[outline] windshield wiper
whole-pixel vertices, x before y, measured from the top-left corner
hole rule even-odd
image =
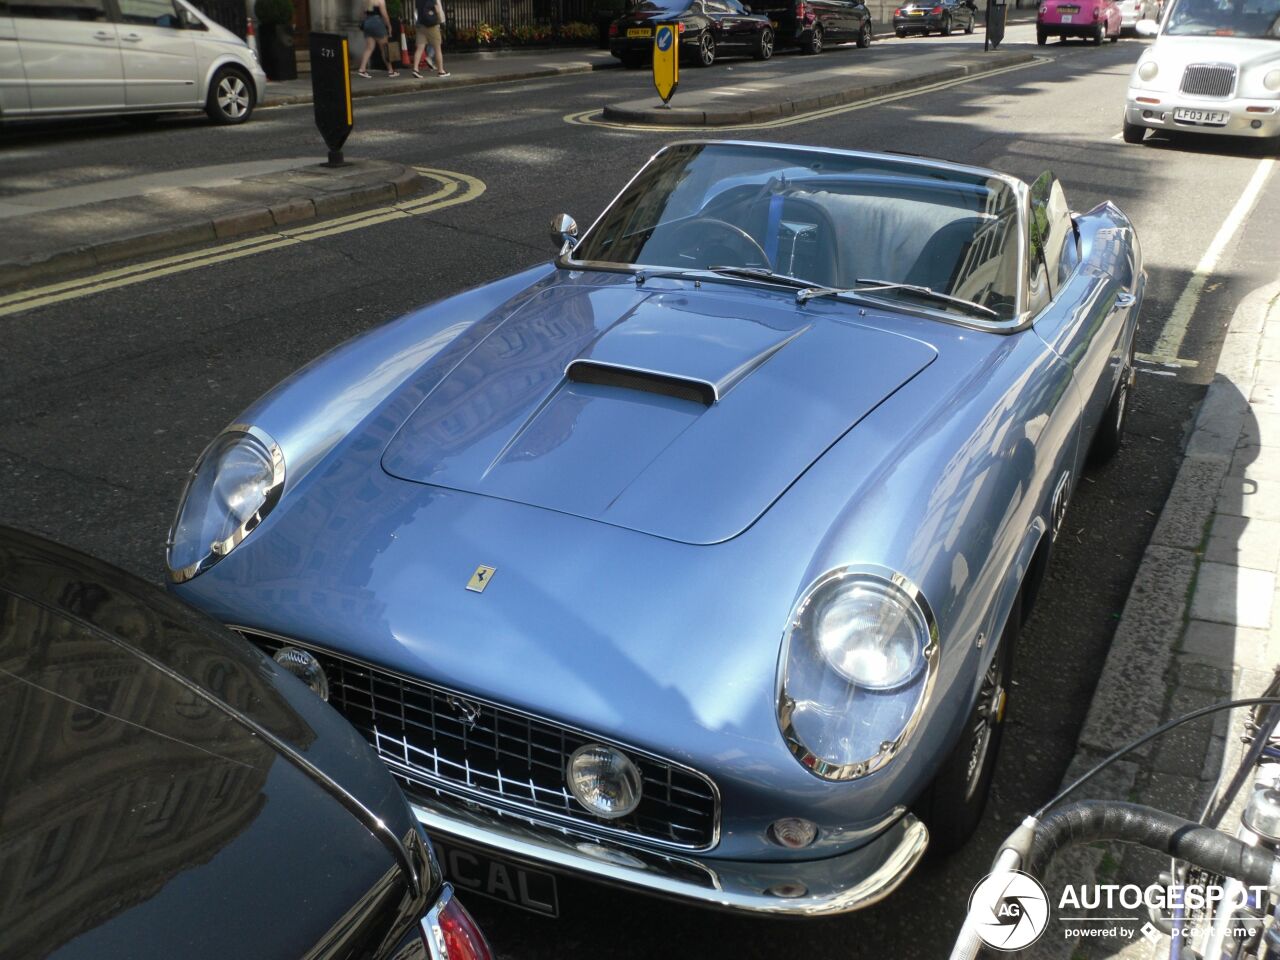
[[[951,296],[920,285],[888,281],[870,278],[856,278],[854,287],[842,288],[811,286],[798,291],[796,295],[796,303],[803,304],[817,297],[838,296],[846,294],[901,290],[928,299],[965,308],[999,320],[999,314],[994,310],[976,302]]]
[[[636,273],[636,285],[642,285],[646,280],[670,278],[675,279],[704,279],[708,273],[732,277],[737,277],[779,284],[791,287],[808,288],[812,286],[812,281],[773,272],[765,268],[725,265],[719,265],[700,268],[675,269],[652,272],[641,270]]]
[[[812,287],[811,281],[775,272],[765,268],[725,265],[707,267],[707,271],[733,276],[738,276],[778,283],[789,286],[804,288]]]

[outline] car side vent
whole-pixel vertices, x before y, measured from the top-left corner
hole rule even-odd
[[[570,362],[565,372],[566,379],[573,382],[594,384],[642,391],[699,403],[709,407],[718,400],[715,386],[709,382],[671,375],[659,372],[580,359]]]

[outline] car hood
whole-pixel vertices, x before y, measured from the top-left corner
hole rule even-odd
[[[535,506],[686,543],[708,544],[730,539],[748,527],[833,443],[934,359],[935,349],[919,340],[806,311],[773,293],[708,285],[697,291],[651,291],[641,287],[564,285],[545,290],[500,323],[464,357],[433,360],[453,366],[434,372],[437,381],[384,450],[383,469],[396,478]]]
[[[386,874],[392,861],[350,814],[255,735],[192,689],[81,620],[0,589],[0,875],[14,881],[0,898],[0,928],[13,956],[84,958],[109,956],[210,958],[241,955],[249,944],[255,956],[284,960],[321,941],[331,927]],[[206,648],[205,669],[229,699],[249,699],[254,693],[230,659]],[[258,707],[276,714],[277,726],[307,727],[281,698]],[[106,592],[82,598],[89,603],[110,602]]]

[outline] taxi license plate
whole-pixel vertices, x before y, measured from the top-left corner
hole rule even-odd
[[[627,38],[645,38],[653,36],[651,28],[629,28],[627,31]]]
[[[1229,113],[1222,111],[1212,111],[1195,109],[1182,108],[1174,110],[1174,120],[1199,124],[1220,125],[1226,124],[1229,119]]]
[[[537,914],[554,918],[559,915],[556,877],[552,874],[494,857],[480,849],[457,844],[451,840],[442,841],[433,836],[432,843],[445,878],[461,891],[482,895]]]
[[[1069,14],[1065,14],[1060,17],[1061,22],[1065,24],[1069,24],[1073,22],[1073,15]]]

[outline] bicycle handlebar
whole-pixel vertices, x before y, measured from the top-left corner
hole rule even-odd
[[[1029,816],[1003,845],[993,865],[991,876],[1009,874],[1021,868],[1032,875],[1042,875],[1058,851],[1073,845],[1102,841],[1117,841],[1137,844],[1252,886],[1266,887],[1274,893],[1280,893],[1280,860],[1263,848],[1254,847],[1215,829],[1146,806],[1118,801],[1081,801],[1064,806],[1041,821]],[[973,904],[951,954],[951,960],[976,960],[982,943],[977,931],[977,915],[984,905]]]

